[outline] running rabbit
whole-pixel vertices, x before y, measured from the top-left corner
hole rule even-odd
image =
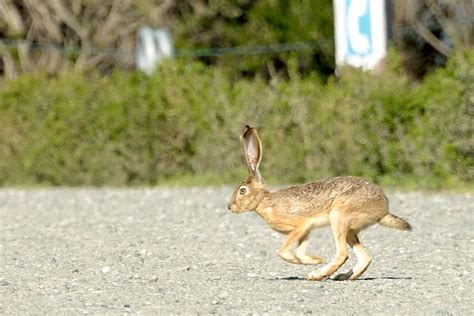
[[[358,239],[358,232],[376,223],[389,227],[401,230],[411,230],[411,226],[407,221],[389,213],[389,206],[388,201],[381,188],[374,184],[362,178],[349,176],[338,177],[270,192],[266,189],[261,175],[259,171],[259,165],[262,158],[262,146],[256,129],[247,125],[242,132],[241,139],[242,150],[249,170],[249,176],[238,185],[232,195],[228,207],[233,213],[241,213],[247,211],[254,211],[264,219],[272,229],[289,236],[280,248],[279,253],[282,259],[295,264],[320,264],[325,261],[321,258],[306,253],[308,237],[312,229],[330,225],[336,244],[336,256],[332,261],[318,270],[311,273],[306,277],[310,280],[323,280],[329,277],[344,264],[348,257],[347,244],[352,248],[358,260],[356,265],[346,273],[339,274],[333,279],[338,280],[355,280],[365,271],[371,262],[371,258]],[[293,253],[291,247],[297,243],[296,248]]]

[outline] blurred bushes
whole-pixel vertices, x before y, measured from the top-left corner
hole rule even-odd
[[[73,69],[99,71],[103,74],[108,74],[116,68],[127,69],[135,68],[134,55],[137,31],[144,25],[168,28],[173,36],[178,52],[207,48],[222,48],[238,46],[250,46],[309,41],[320,43],[316,49],[300,52],[298,59],[300,70],[304,72],[315,71],[328,75],[334,72],[333,21],[332,0],[305,1],[273,0],[222,0],[216,1],[198,0],[188,1],[166,0],[120,0],[112,1],[90,0],[63,0],[47,1],[25,0],[1,0],[0,5],[0,43],[8,46],[0,45],[0,77],[12,79],[23,73],[42,71],[54,74]],[[236,77],[252,77],[256,74],[269,76],[273,73],[285,73],[288,54],[280,53],[229,59],[202,57],[199,61],[224,67]],[[26,43],[14,45],[16,40],[25,40],[33,44],[31,48]]]
[[[474,53],[459,52],[452,57],[447,66],[426,77],[422,83],[415,84],[402,73],[396,54],[392,53],[387,69],[380,74],[367,73],[347,68],[339,79],[322,80],[316,73],[302,77],[297,70],[297,62],[289,63],[289,79],[274,78],[269,82],[258,78],[233,80],[222,68],[195,63],[170,62],[162,66],[154,76],[148,77],[138,74],[118,71],[107,77],[71,71],[50,79],[44,74],[23,75],[16,80],[6,81],[0,92],[0,185],[153,185],[178,179],[209,184],[216,184],[238,180],[246,173],[238,141],[242,126],[247,123],[258,126],[263,143],[262,173],[267,180],[278,182],[302,182],[335,175],[348,174],[365,176],[386,184],[398,184],[409,179],[425,187],[443,187],[474,180],[473,162],[474,150],[473,130],[474,100]]]

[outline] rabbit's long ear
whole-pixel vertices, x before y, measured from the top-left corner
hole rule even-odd
[[[261,178],[259,170],[259,166],[262,156],[262,149],[261,144],[256,128],[246,125],[242,133],[241,138],[241,143],[243,152],[249,171],[252,175],[256,176],[259,181],[261,181]]]

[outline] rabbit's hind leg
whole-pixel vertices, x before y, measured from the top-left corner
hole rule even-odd
[[[301,238],[295,252],[295,256],[298,258],[301,263],[301,264],[310,265],[315,265],[319,264],[324,263],[324,259],[320,257],[312,255],[307,254],[307,252],[306,252],[309,239],[308,238],[310,233],[309,232]]]
[[[348,258],[347,248],[346,244],[347,240],[347,236],[349,231],[348,223],[344,219],[342,214],[337,210],[333,210],[330,215],[331,230],[335,239],[336,247],[336,256],[331,262],[324,266],[320,269],[316,271],[311,272],[308,276],[308,280],[314,280],[319,281],[325,279],[331,275],[345,263]]]
[[[355,232],[351,232],[348,236],[347,241],[349,245],[353,250],[358,260],[356,265],[350,270],[345,273],[339,274],[333,280],[354,280],[356,279],[365,272],[371,262],[372,259],[363,246],[360,242]]]

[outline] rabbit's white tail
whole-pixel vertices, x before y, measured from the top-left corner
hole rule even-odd
[[[412,229],[411,225],[405,220],[396,216],[392,214],[389,213],[379,220],[379,224],[383,226],[384,226],[401,230],[404,230],[411,231]]]

